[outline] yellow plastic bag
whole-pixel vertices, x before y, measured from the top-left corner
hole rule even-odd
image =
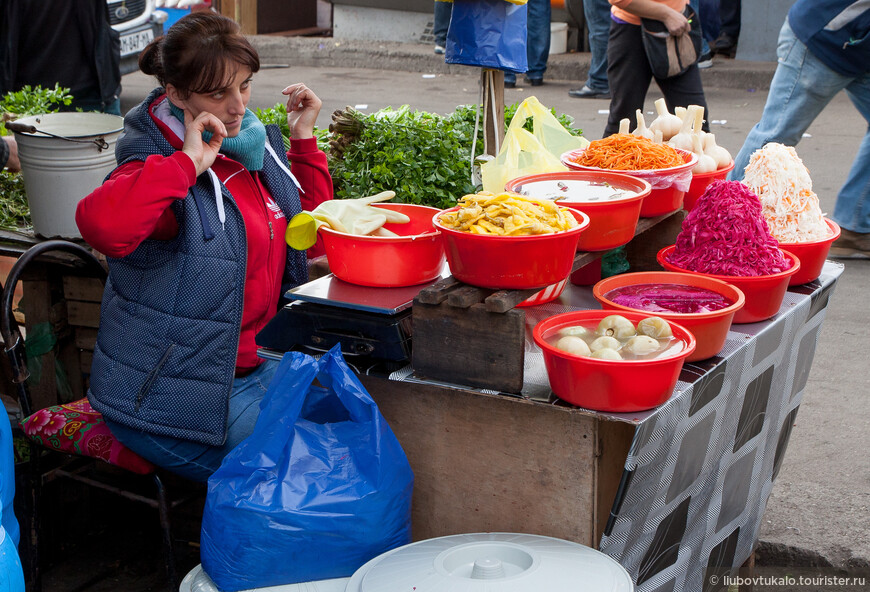
[[[506,134],[498,155],[481,166],[481,174],[484,192],[502,193],[507,182],[517,177],[534,174],[569,170],[560,161],[560,155],[567,151],[582,148],[590,143],[584,138],[571,135],[559,122],[548,109],[541,104],[536,97],[532,96],[524,100],[517,109]],[[523,128],[525,121],[532,117],[534,133],[529,132]]]

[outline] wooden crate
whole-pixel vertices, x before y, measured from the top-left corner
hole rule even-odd
[[[364,375],[360,377],[402,445],[415,475],[412,509],[413,539],[418,540],[461,533],[484,532],[516,532],[554,536],[597,548],[615,497],[635,428],[631,424],[607,421],[575,409],[538,403],[514,397],[491,395],[437,385],[400,382]]]
[[[72,335],[73,342],[77,352],[77,362],[69,367],[68,372],[77,372],[81,374],[82,396],[86,393],[100,317],[100,308],[104,284],[102,279],[72,275],[64,275],[62,279],[63,291],[66,308],[67,319]]]
[[[462,284],[451,277],[421,291],[413,303],[413,342],[412,365],[417,376],[458,384],[518,394],[522,390],[525,329],[525,312],[514,307],[538,290],[488,290]],[[658,249],[673,243],[685,213],[679,212],[658,217],[639,219],[634,240],[625,249],[632,271],[660,269],[654,259]],[[572,275],[595,262],[603,253],[578,252],[572,267]]]

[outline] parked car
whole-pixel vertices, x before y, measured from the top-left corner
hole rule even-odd
[[[168,16],[166,12],[155,9],[155,0],[107,0],[110,24],[120,35],[121,75],[138,70],[138,58],[139,54],[151,40],[163,34],[163,23],[167,20]]]

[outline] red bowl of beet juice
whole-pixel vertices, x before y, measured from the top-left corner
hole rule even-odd
[[[741,290],[730,284],[720,280],[699,275],[667,271],[663,272],[639,272],[616,275],[600,281],[593,286],[593,294],[604,309],[646,312],[680,324],[693,334],[697,342],[696,350],[687,358],[688,362],[707,359],[720,353],[735,315],[744,305],[745,297]]]

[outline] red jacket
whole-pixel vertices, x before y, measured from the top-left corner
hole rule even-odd
[[[118,258],[131,254],[145,239],[169,240],[178,234],[178,225],[170,205],[175,199],[184,199],[196,181],[194,163],[181,150],[183,141],[154,115],[153,108],[162,98],[152,105],[151,116],[172,146],[179,150],[169,157],[154,155],[143,161],[134,161],[117,168],[106,181],[78,204],[75,220],[83,237],[92,247],[109,257]],[[256,355],[255,335],[277,313],[286,249],[284,238],[287,221],[279,208],[270,209],[271,196],[257,175],[230,158],[220,155],[211,168],[233,196],[244,219],[248,249],[242,323],[236,367],[240,374],[257,366],[261,361]],[[292,140],[287,156],[293,173],[301,186],[300,197],[303,210],[311,210],[324,201],[332,199],[332,182],[325,154],[317,148],[316,139]],[[309,256],[315,255],[319,245],[309,251]]]

